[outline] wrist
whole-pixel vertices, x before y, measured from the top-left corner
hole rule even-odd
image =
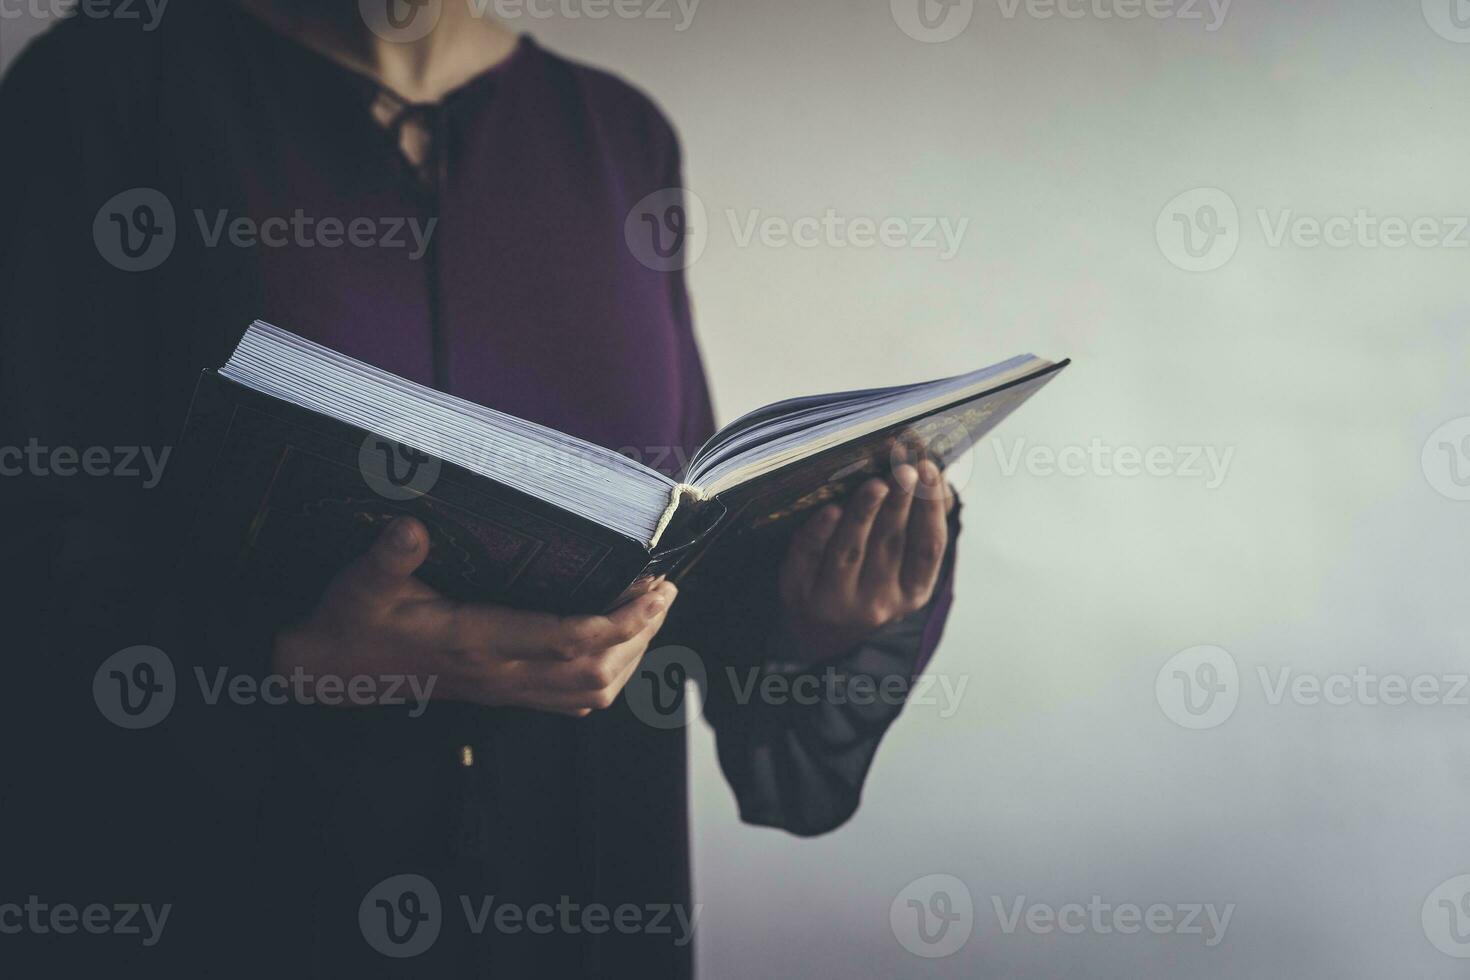
[[[768,640],[768,659],[797,663],[818,663],[836,659],[857,646],[863,639],[866,633],[845,628],[835,624],[820,624],[809,622],[787,611],[779,617]]]

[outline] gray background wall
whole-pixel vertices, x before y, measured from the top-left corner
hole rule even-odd
[[[704,727],[694,729],[695,845],[704,977],[1434,977],[1464,974],[1450,914],[1470,870],[1468,692],[1454,690],[1470,653],[1466,545],[1470,465],[1466,266],[1470,258],[1470,136],[1463,121],[1470,39],[1449,16],[1458,0],[1237,1],[1224,12],[1090,0],[1076,19],[1005,0],[964,0],[950,12],[969,26],[943,44],[912,38],[915,1],[703,0],[684,31],[679,18],[509,18],[553,49],[612,68],[652,92],[680,127],[691,186],[706,206],[708,247],[690,273],[704,348],[722,419],[788,394],[924,379],[1031,351],[1077,364],[956,472],[967,504],[956,608],[933,672],[965,690],[956,711],[913,705],[887,737],[856,819],[836,834],[809,842],[740,825]],[[831,209],[845,217],[969,220],[958,250],[741,244],[726,212],[791,221]],[[1091,901],[1235,908],[1222,942],[1207,947],[1207,935],[1003,930],[996,908]],[[905,886],[935,872],[958,878],[974,905],[973,936],[950,957],[914,938]],[[1285,669],[1344,689],[1333,675],[1432,677],[1439,693],[1391,706],[1374,680],[1336,705],[1275,691]],[[1153,473],[1125,476],[1095,461],[1055,473],[1032,450],[1158,448]],[[1273,239],[1282,219],[1356,217],[1344,245]],[[1183,249],[1187,222],[1203,247],[1210,211],[1221,234],[1197,261]],[[30,26],[6,17],[0,55],[12,58]],[[1420,243],[1387,248],[1395,224],[1421,218]],[[1213,477],[1182,464],[1210,449],[1229,464]],[[1214,674],[1170,657],[1204,644]],[[1222,687],[1186,689],[1177,673]]]

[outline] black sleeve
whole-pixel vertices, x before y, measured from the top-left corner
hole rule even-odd
[[[254,800],[274,749],[264,712],[218,710],[200,704],[194,668],[229,662],[232,670],[265,669],[274,610],[201,581],[186,589],[177,576],[180,516],[190,503],[169,487],[169,465],[196,371],[190,362],[193,324],[171,314],[167,300],[189,268],[181,256],[150,272],[125,272],[106,262],[94,238],[94,220],[105,202],[129,188],[165,185],[150,98],[150,38],[136,31],[120,42],[103,27],[76,17],[34,40],[0,81],[0,185],[10,190],[0,198],[0,532],[7,567],[3,622],[9,666],[3,737],[15,749],[4,770],[6,833],[1,861],[16,893],[87,895],[104,902],[186,894],[181,883],[223,873],[244,848],[219,848],[220,841],[241,839],[254,805],[221,805],[222,798]],[[121,681],[102,668],[115,653],[138,646],[154,647],[169,659],[174,703],[157,725],[132,729],[118,724],[110,706]],[[192,855],[218,853],[211,868]]]
[[[926,607],[879,630],[848,653],[826,662],[814,662],[779,634],[773,569],[768,563],[720,570],[717,584],[709,576],[697,583],[698,592],[675,603],[676,624],[670,633],[698,657],[705,676],[702,710],[716,731],[719,760],[745,822],[780,828],[805,837],[836,829],[853,815],[883,735],[899,716],[917,679],[938,644],[951,602],[955,543],[960,527],[958,505],[950,517],[950,544],[934,596]]]
[[[955,545],[960,529],[958,504],[950,517],[949,545],[939,583],[929,606],[876,632],[863,644],[832,662],[813,664],[778,635],[775,555],[749,556],[689,583],[694,594],[679,597],[664,634],[672,645],[686,646],[698,659],[707,679],[703,711],[715,729],[722,770],[736,797],[742,819],[809,837],[842,825],[856,809],[865,779],[884,733],[899,715],[910,688],[937,646],[950,606]],[[714,429],[712,404],[693,331],[692,314],[684,271],[668,273],[672,305],[681,324],[683,388],[684,450],[690,455]],[[668,130],[660,189],[684,188],[679,143]],[[780,699],[762,697],[763,689],[788,692]]]

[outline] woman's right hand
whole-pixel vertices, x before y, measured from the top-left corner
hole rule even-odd
[[[610,706],[631,676],[678,594],[674,584],[661,580],[646,593],[605,615],[561,616],[515,610],[497,605],[452,602],[412,575],[429,554],[428,531],[415,518],[400,517],[387,527],[364,556],[341,571],[332,581],[309,619],[278,634],[273,653],[273,669],[288,676],[298,668],[309,678],[331,677],[337,685],[354,677],[417,676],[425,684],[434,677],[433,697],[496,706],[516,706],[580,717]]]

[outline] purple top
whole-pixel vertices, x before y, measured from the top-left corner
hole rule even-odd
[[[426,187],[366,108],[378,90],[376,84],[252,22],[258,60],[275,71],[239,110],[257,124],[235,134],[230,157],[244,195],[242,211],[261,220],[303,208],[310,217],[370,218],[376,230],[391,231],[383,216],[406,219],[403,248],[284,248],[259,250],[265,318],[362,360],[390,368],[400,375],[597,443],[653,455],[661,448],[695,446],[714,430],[681,276],[656,271],[639,262],[624,241],[624,220],[635,202],[655,190],[681,186],[678,144],[670,127],[646,97],[611,76],[555,58],[526,36],[510,59],[454,91],[436,106],[407,110],[424,114],[434,141],[438,188]],[[415,231],[431,230],[423,258]],[[297,101],[279,114],[264,109]]]
[[[681,185],[679,147],[669,124],[645,96],[611,75],[563,60],[524,37],[513,57],[417,114],[433,136],[427,183],[368,112],[378,87],[227,5],[190,5],[145,34],[118,20],[72,19],[32,44],[0,87],[0,131],[23,136],[0,162],[2,184],[32,190],[0,204],[0,445],[168,447],[176,436],[198,370],[218,366],[255,316],[417,381],[654,462],[691,453],[714,429],[682,275],[640,262],[624,237],[627,214],[647,194]],[[36,573],[18,598],[45,614],[24,618],[13,648],[37,651],[39,698],[24,723],[41,744],[12,817],[38,841],[53,840],[89,872],[87,895],[140,894],[149,883],[175,897],[171,956],[248,961],[256,971],[312,961],[316,975],[380,975],[393,964],[363,944],[356,913],[365,893],[391,874],[416,873],[434,882],[445,909],[440,937],[403,975],[460,976],[473,966],[500,976],[689,976],[691,948],[649,931],[546,936],[467,929],[458,897],[493,895],[507,903],[689,904],[685,736],[639,723],[623,702],[586,720],[438,703],[417,719],[386,709],[233,708],[203,703],[190,678],[195,664],[260,674],[278,613],[219,583],[175,582],[158,542],[186,503],[134,480],[59,481],[34,475],[0,482],[8,538]],[[736,596],[671,625],[657,642],[692,646],[710,667],[705,713],[717,731],[721,763],[745,819],[805,835],[828,831],[851,815],[879,741],[901,706],[737,704],[723,667],[806,670],[765,640],[774,611]],[[182,680],[164,740],[131,739],[96,716],[89,679],[108,653],[140,642],[167,648]],[[950,596],[948,566],[934,604],[829,666],[843,674],[912,675],[938,642]],[[164,196],[173,212],[174,244],[151,270],[117,269],[121,230],[93,220],[117,193],[132,214],[139,187]],[[119,848],[56,819],[57,812],[110,813],[118,835],[169,846]],[[248,216],[273,244],[231,245],[231,222]],[[372,247],[325,244],[351,229]],[[129,853],[169,855],[140,865]],[[468,743],[477,765],[458,764]]]

